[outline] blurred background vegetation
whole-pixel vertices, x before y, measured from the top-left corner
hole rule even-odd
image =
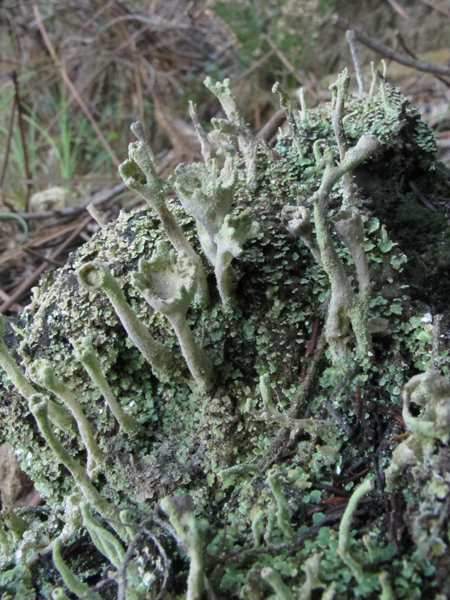
[[[328,85],[341,67],[352,64],[344,32],[335,26],[332,15],[339,14],[356,28],[402,51],[442,64],[449,63],[450,0],[240,0],[108,0],[83,0],[60,2],[53,0],[2,0],[0,14],[0,252],[7,253],[0,261],[0,302],[17,287],[24,265],[15,249],[27,239],[36,239],[28,248],[27,269],[31,273],[39,262],[36,247],[51,258],[51,247],[36,243],[38,231],[49,226],[48,211],[86,204],[89,197],[120,183],[116,167],[127,156],[127,144],[134,139],[128,127],[135,119],[143,122],[162,174],[168,172],[179,162],[188,162],[199,158],[198,144],[187,114],[188,98],[196,101],[201,120],[206,122],[220,111],[218,103],[202,85],[206,75],[219,80],[229,76],[241,110],[253,129],[258,130],[277,108],[277,97],[270,92],[275,80],[294,93],[303,86],[309,107],[329,99]],[[392,64],[387,75],[419,104],[426,119],[435,128],[443,159],[450,163],[449,87],[431,76]],[[366,73],[370,73],[370,61],[382,58],[359,44],[360,57]],[[115,208],[135,206],[137,201],[125,193],[114,195]],[[70,242],[68,250],[90,237],[89,227]],[[41,196],[43,192],[57,188],[58,193]]]

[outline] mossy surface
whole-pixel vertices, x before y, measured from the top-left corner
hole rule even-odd
[[[448,486],[447,449],[442,443],[414,469],[407,469],[394,492],[385,492],[384,478],[401,426],[401,394],[406,380],[434,364],[446,377],[449,373],[447,323],[442,324],[440,344],[433,343],[433,323],[437,302],[423,290],[426,278],[436,279],[448,263],[449,227],[443,215],[428,212],[413,199],[408,183],[420,176],[431,191],[436,184],[433,136],[407,101],[385,82],[373,98],[349,99],[343,124],[349,149],[366,133],[376,136],[382,148],[356,171],[357,201],[364,223],[366,257],[373,282],[368,319],[383,325],[374,328],[372,356],[362,356],[349,330],[345,358],[334,365],[322,332],[329,298],[329,278],[301,241],[286,230],[281,213],[286,204],[307,203],[322,183],[324,166],[314,153],[328,148],[337,162],[339,154],[328,104],[296,117],[302,158],[289,130],[279,135],[273,156],[260,146],[256,154],[256,185],[248,187],[244,159],[236,154],[237,178],[232,214],[237,218],[248,208],[258,228],[232,263],[234,288],[228,307],[221,302],[212,269],[203,256],[193,220],[175,199],[167,204],[204,265],[211,299],[208,307],[194,302],[187,314],[189,327],[213,366],[213,386],[207,394],[196,394],[176,336],[168,321],[147,304],[130,280],[141,258],[149,260],[159,241],[166,239],[163,227],[150,208],[122,215],[71,256],[66,266],[46,276],[18,323],[24,335],[5,338],[24,371],[37,358],[50,360],[57,376],[74,392],[108,458],[93,483],[107,501],[125,511],[131,532],[138,537],[130,559],[127,598],[156,598],[163,587],[168,598],[185,598],[189,562],[196,553],[185,543],[177,545],[157,506],[166,495],[191,495],[199,530],[189,520],[193,538],[201,540],[206,596],[260,599],[283,596],[260,574],[264,567],[275,569],[294,598],[384,598],[379,573],[386,573],[395,598],[436,598],[450,587],[440,551],[447,543]],[[48,545],[62,530],[66,500],[78,487],[43,439],[25,402],[2,373],[1,437],[12,443],[25,471],[32,477],[46,501],[40,517],[24,514],[30,529],[15,541],[16,561],[4,561],[0,584],[1,598],[51,597],[52,589],[63,584],[51,564]],[[89,292],[77,281],[78,270],[92,260],[107,264],[142,323],[176,358],[169,381],[160,381],[128,337],[104,291]],[[142,425],[134,437],[122,433],[100,394],[73,352],[71,340],[89,335],[109,383],[123,410]],[[361,503],[354,517],[350,551],[360,559],[365,581],[357,581],[339,552],[338,529],[344,510],[356,484],[369,475],[376,481],[376,490]],[[92,547],[93,564],[79,559],[89,541],[80,525],[67,541],[71,569],[92,586],[102,581],[111,565]],[[58,440],[83,465],[87,454],[77,431],[58,431]],[[349,251],[332,235],[355,292],[358,285]],[[334,186],[328,207],[330,218],[341,209],[342,187]],[[114,582],[97,588],[100,597],[113,598],[117,592]],[[426,475],[438,469],[443,482],[439,489],[428,485]],[[269,383],[272,405],[263,405],[261,376]],[[18,552],[30,530],[37,536],[28,553]],[[389,212],[395,194],[399,198],[391,237]],[[417,246],[406,233],[416,225]],[[297,419],[310,419],[308,427],[295,425]],[[18,584],[12,584],[17,569],[22,569]],[[152,535],[164,549],[168,566]],[[47,548],[38,561],[36,551]],[[314,429],[313,421],[327,426]],[[438,537],[443,546],[429,542]]]

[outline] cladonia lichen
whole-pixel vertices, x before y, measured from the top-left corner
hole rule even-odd
[[[423,319],[423,307],[407,296],[411,282],[402,271],[408,257],[390,236],[376,192],[384,178],[395,191],[395,202],[411,201],[409,183],[416,175],[435,186],[434,137],[407,100],[375,72],[370,94],[352,97],[346,70],[331,87],[332,103],[308,110],[303,92],[299,111],[286,91],[275,85],[287,122],[273,144],[253,133],[240,112],[230,82],[204,82],[220,101],[225,117],[213,119],[211,133],[201,125],[194,104],[189,109],[202,149],[203,162],[180,165],[168,180],[158,178],[154,157],[140,123],[132,125],[136,138],[119,170],[127,186],[146,199],[147,207],[121,214],[70,257],[66,266],[47,275],[16,323],[14,335],[7,319],[0,321],[1,438],[8,441],[44,499],[42,506],[2,511],[0,523],[0,594],[2,599],[215,599],[343,600],[349,598],[442,598],[450,593],[446,564],[450,496],[448,342],[444,335],[437,350],[433,346],[433,316]],[[210,133],[220,142],[214,154]]]

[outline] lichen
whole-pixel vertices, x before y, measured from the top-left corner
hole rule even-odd
[[[403,183],[418,172],[431,179],[435,147],[432,134],[404,97],[381,78],[378,92],[357,98],[348,97],[348,75],[344,72],[332,88],[333,103],[296,112],[285,91],[276,86],[289,125],[273,146],[252,133],[241,117],[229,83],[205,83],[219,99],[227,117],[213,122],[221,153],[215,155],[192,105],[191,115],[202,146],[203,163],[179,166],[171,180],[160,181],[140,124],[132,125],[137,138],[120,170],[127,185],[146,199],[148,207],[121,216],[100,230],[59,269],[46,276],[19,320],[15,343],[0,343],[2,438],[12,443],[24,470],[32,477],[46,502],[40,511],[5,512],[0,523],[1,599],[82,597],[136,600],[140,598],[302,598],[420,598],[449,592],[450,582],[444,570],[450,495],[447,412],[449,363],[447,338],[436,344],[440,329],[409,296],[404,266],[408,257],[372,207],[354,183],[364,178],[375,181],[400,164]],[[410,395],[412,401],[424,406],[423,414],[404,414],[412,450],[406,462],[392,446],[400,432],[402,391]],[[430,372],[445,392],[435,399]],[[167,200],[164,193],[171,187],[180,196]],[[93,561],[83,560],[87,548]],[[400,515],[401,501],[409,507]]]

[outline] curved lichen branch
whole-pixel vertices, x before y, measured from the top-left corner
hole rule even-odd
[[[63,580],[68,589],[78,597],[82,597],[88,600],[101,600],[99,594],[90,591],[90,586],[81,580],[79,578],[70,568],[66,563],[62,557],[63,541],[60,536],[53,541],[52,553],[53,563]]]
[[[95,546],[117,569],[119,569],[125,557],[125,552],[119,540],[100,523],[92,514],[89,504],[85,502],[81,506],[81,512],[84,526],[87,530]]]
[[[266,374],[260,377],[259,387],[263,403],[263,410],[256,410],[253,406],[253,401],[249,398],[246,403],[245,410],[255,418],[255,419],[265,421],[269,423],[277,423],[291,430],[291,437],[295,437],[302,430],[306,431],[313,436],[319,436],[326,439],[332,434],[333,428],[331,423],[325,420],[310,418],[297,419],[292,417],[286,413],[279,411],[273,400],[273,393],[270,384],[269,376]]]
[[[150,306],[165,316],[171,324],[178,338],[182,352],[190,371],[202,393],[207,391],[211,386],[212,366],[208,358],[200,346],[196,342],[187,320],[186,316],[195,294],[197,275],[197,266],[191,262],[185,254],[176,255],[175,251],[166,243],[160,242],[149,261],[141,259],[139,263],[139,271],[133,273],[131,277],[133,285],[140,291]]]
[[[119,514],[115,506],[108,503],[96,489],[90,480],[86,472],[79,462],[71,456],[54,434],[48,418],[48,404],[46,398],[40,394],[35,394],[29,400],[29,408],[35,419],[39,429],[42,435],[54,453],[58,461],[62,463],[70,472],[75,482],[86,499],[99,513],[103,517],[110,520],[113,527],[123,540],[127,538],[127,534],[126,530],[122,525],[118,525],[119,521]]]
[[[367,312],[369,305],[371,294],[371,290],[370,275],[366,257],[364,234],[364,225],[360,213],[353,207],[340,211],[332,220],[333,225],[339,237],[349,250],[355,264],[358,283],[359,301],[362,306],[363,311]]]
[[[211,144],[206,133],[200,123],[197,113],[197,106],[191,101],[189,101],[189,113],[201,145],[201,151],[205,164],[208,169],[212,166],[211,149]]]
[[[346,69],[338,75],[338,80],[333,84],[329,86],[332,93],[332,110],[331,114],[334,133],[338,144],[339,154],[341,163],[344,161],[348,147],[343,124],[345,104],[349,91],[350,78]],[[352,205],[354,200],[353,185],[353,180],[351,172],[347,171],[343,176],[343,206]]]
[[[205,273],[200,259],[186,237],[166,203],[163,185],[157,175],[153,153],[149,144],[145,142],[141,124],[137,122],[132,124],[131,128],[140,141],[129,144],[129,159],[123,162],[119,167],[119,171],[127,187],[141,195],[156,212],[162,223],[166,234],[170,242],[178,252],[183,252],[188,255],[191,261],[198,264],[199,269],[197,293],[202,304],[207,304],[209,297]]]
[[[202,163],[194,163],[190,165],[180,164],[175,171],[176,180],[174,186],[183,207],[189,215],[195,218],[200,242],[210,264],[215,265],[217,250],[216,243],[214,238],[231,208],[234,198],[235,185],[237,180],[237,174],[233,157],[227,155],[224,166],[220,169],[216,159],[211,159],[209,166]]]
[[[314,216],[317,243],[319,248],[323,267],[329,277],[331,288],[331,294],[326,325],[326,334],[334,362],[338,362],[345,354],[346,336],[350,322],[356,337],[358,347],[361,353],[367,354],[371,352],[371,342],[367,316],[368,304],[369,280],[365,279],[364,268],[360,259],[357,274],[363,278],[359,281],[359,287],[362,294],[360,299],[357,298],[349,280],[344,265],[335,248],[331,232],[331,227],[328,206],[332,190],[334,186],[344,174],[349,173],[360,164],[364,162],[379,149],[380,143],[375,137],[369,134],[363,134],[355,146],[346,152],[344,160],[336,166],[325,150],[326,166],[320,187],[311,198],[314,208]],[[356,248],[352,249],[356,257]]]
[[[257,182],[257,151],[259,146],[265,150],[268,155],[273,158],[274,154],[261,138],[256,138],[251,132],[248,126],[238,110],[235,99],[231,91],[229,78],[221,82],[214,83],[210,77],[207,77],[204,82],[205,86],[218,98],[227,117],[227,120],[213,120],[213,125],[224,133],[233,134],[238,137],[239,148],[247,167],[247,184],[250,189],[255,189]]]
[[[41,386],[58,396],[74,417],[87,452],[87,471],[89,475],[96,473],[102,466],[105,460],[105,455],[96,442],[92,428],[81,407],[74,395],[62,381],[56,377],[50,361],[43,359],[36,359],[28,368],[28,372],[31,379]]]
[[[32,395],[38,393],[20,369],[7,347],[4,341],[4,333],[5,333],[3,317],[0,313],[0,365],[6,373],[8,378],[13,384],[21,395],[28,401]],[[74,428],[75,423],[70,413],[64,407],[59,405],[54,402],[49,400],[48,407],[49,416],[53,423],[59,428],[67,431]]]
[[[364,582],[365,577],[362,565],[351,553],[350,529],[353,516],[360,501],[363,497],[373,490],[374,484],[372,479],[367,479],[357,487],[350,498],[348,504],[342,517],[339,529],[339,540],[338,551],[342,559],[350,569],[360,585]]]
[[[90,338],[85,337],[77,340],[71,340],[75,353],[76,358],[82,363],[95,385],[98,387],[110,409],[123,431],[131,435],[135,434],[139,431],[140,427],[139,423],[132,417],[126,414],[117,400],[103,372],[100,362],[92,344]]]
[[[300,159],[304,157],[304,152],[301,143],[298,129],[293,112],[292,105],[291,101],[288,94],[281,86],[279,82],[276,82],[272,88],[272,93],[278,93],[280,101],[280,105],[282,109],[285,113],[290,132],[292,137]]]
[[[188,578],[186,600],[198,600],[201,598],[207,582],[204,572],[204,561],[203,557],[204,547],[204,535],[208,525],[206,521],[196,519],[193,510],[193,504],[192,497],[186,494],[171,497],[167,496],[160,501],[161,508],[167,515],[181,543],[185,548],[190,560],[190,566]]]
[[[78,272],[80,283],[89,291],[103,290],[110,301],[120,321],[133,342],[154,370],[156,375],[163,380],[167,379],[170,375],[173,362],[173,358],[169,350],[162,344],[154,339],[129,305],[119,284],[106,265],[96,262],[90,262],[80,268]]]
[[[321,259],[320,250],[316,241],[309,211],[306,207],[300,205],[298,206],[285,205],[282,210],[281,215],[282,221],[288,231],[296,238],[301,238],[303,242],[310,251],[317,262],[321,265]]]
[[[294,600],[294,596],[288,586],[283,582],[279,573],[274,569],[270,567],[264,567],[261,571],[261,575],[262,579],[268,583],[272,588],[275,593],[275,598],[278,600]]]
[[[235,286],[235,273],[231,266],[231,262],[243,252],[243,247],[247,241],[257,236],[260,230],[259,223],[254,220],[254,215],[251,209],[247,209],[236,215],[231,214],[227,215],[219,231],[215,237],[217,248],[217,256],[215,266],[215,275],[218,288],[223,304],[228,307],[231,302],[231,295]]]

